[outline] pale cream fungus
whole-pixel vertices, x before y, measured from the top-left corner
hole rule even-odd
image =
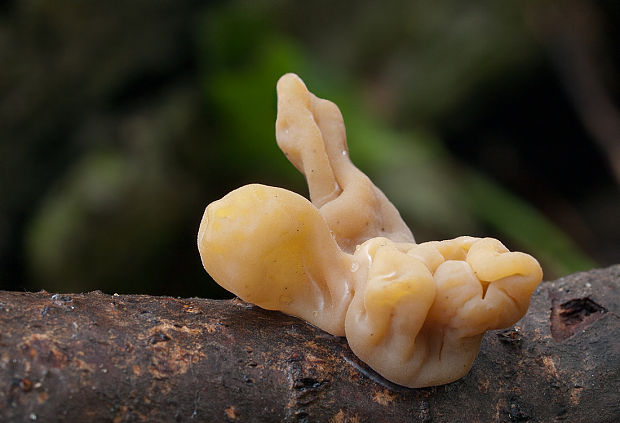
[[[496,239],[467,237],[416,244],[411,232],[389,200],[349,159],[343,118],[337,106],[310,93],[300,78],[293,74],[285,74],[278,82],[277,142],[284,154],[307,179],[312,202],[297,194],[282,188],[253,184],[238,188],[206,208],[198,234],[198,246],[204,267],[218,283],[244,300],[265,308],[297,316],[334,335],[345,336],[353,352],[377,372],[392,382],[409,387],[422,387],[443,384],[457,380],[468,372],[479,350],[482,337],[486,330],[505,328],[517,322],[527,312],[530,296],[543,277],[541,267],[532,256],[519,252],[510,252]]]

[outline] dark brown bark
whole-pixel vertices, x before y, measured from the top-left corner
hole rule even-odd
[[[0,292],[0,421],[313,421],[441,421],[536,421],[607,422],[620,421],[620,265],[543,283],[534,295],[527,316],[511,329],[487,333],[472,371],[462,380],[443,386],[420,389],[403,389],[384,380],[353,356],[343,338],[336,338],[294,318],[254,307],[242,302],[126,295],[112,296],[96,292],[74,295],[55,295],[45,292],[34,293]]]

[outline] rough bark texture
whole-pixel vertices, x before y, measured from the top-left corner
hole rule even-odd
[[[530,311],[517,325],[507,330],[487,333],[479,355],[470,373],[459,381],[443,386],[420,389],[403,389],[384,380],[353,356],[343,338],[336,338],[294,318],[254,307],[242,302],[91,293],[63,295],[46,293],[0,292],[0,421],[151,421],[330,421],[335,422],[428,421],[521,421],[620,422],[620,265],[609,268],[576,274],[540,286],[533,297]]]

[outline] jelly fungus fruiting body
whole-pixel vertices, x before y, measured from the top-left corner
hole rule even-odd
[[[276,136],[278,145],[292,164],[306,176],[311,201],[281,188],[252,184],[237,189],[207,207],[198,232],[198,246],[204,267],[218,283],[244,300],[267,309],[279,310],[298,317],[334,335],[345,336],[354,354],[390,381],[409,387],[422,387],[449,383],[465,375],[472,366],[485,331],[508,327],[523,317],[529,305],[529,298],[542,278],[542,269],[531,255],[510,251],[496,239],[467,237],[416,244],[412,233],[388,199],[349,159],[343,116],[336,105],[313,95],[295,74],[286,74],[277,83],[278,105]]]

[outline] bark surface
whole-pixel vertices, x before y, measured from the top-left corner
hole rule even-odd
[[[343,338],[334,337],[295,318],[255,307],[237,300],[226,301],[129,295],[28,293],[0,291],[0,421],[90,421],[134,422],[145,421],[268,421],[311,422],[455,421],[620,422],[620,265],[572,275],[552,282],[543,282],[535,292],[527,315],[511,329],[487,333],[473,368],[463,379],[447,385],[420,389],[406,389],[387,382],[354,356]]]

